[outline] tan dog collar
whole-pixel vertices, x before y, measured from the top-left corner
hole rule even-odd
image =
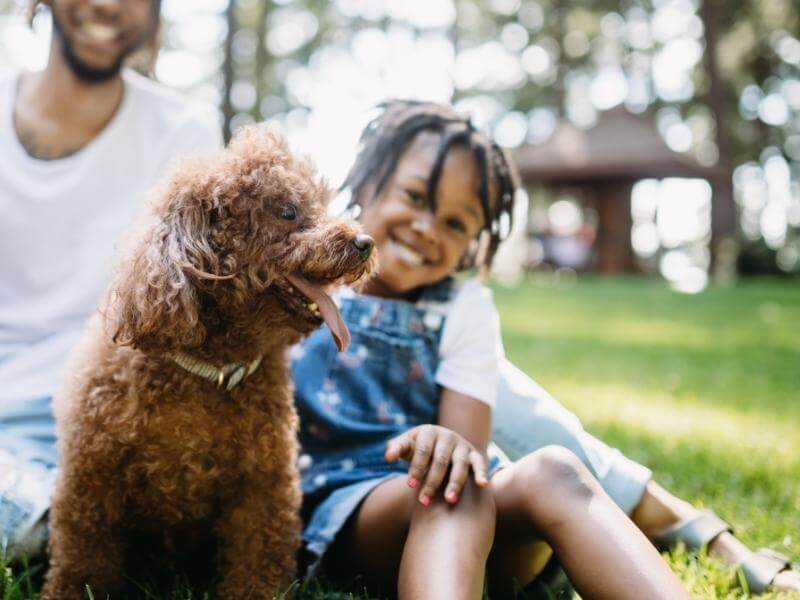
[[[217,384],[217,387],[230,391],[238,384],[253,373],[258,367],[263,359],[261,355],[249,363],[243,362],[233,362],[219,367],[181,352],[177,352],[167,355],[179,366],[193,374]]]

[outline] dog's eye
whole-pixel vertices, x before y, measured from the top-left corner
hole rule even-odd
[[[280,210],[280,217],[285,220],[290,221],[294,220],[297,215],[297,211],[294,205],[290,204],[285,204]]]

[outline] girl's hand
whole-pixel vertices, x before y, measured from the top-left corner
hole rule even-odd
[[[388,441],[385,453],[386,461],[392,463],[402,459],[410,463],[408,482],[409,487],[416,488],[423,482],[418,498],[424,506],[428,506],[433,496],[442,484],[449,469],[450,475],[444,494],[445,500],[452,504],[456,503],[466,481],[471,466],[476,484],[482,488],[489,484],[487,458],[470,443],[457,433],[444,427],[433,425],[420,425]]]

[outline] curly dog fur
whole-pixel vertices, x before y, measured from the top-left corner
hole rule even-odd
[[[117,279],[71,362],[64,387],[55,404],[62,465],[50,515],[50,566],[42,599],[73,599],[82,597],[88,584],[97,598],[119,588],[132,550],[131,538],[152,533],[168,551],[181,540],[212,536],[218,549],[220,599],[270,598],[284,590],[293,579],[301,525],[298,517],[301,495],[295,466],[297,423],[285,350],[322,323],[284,276],[298,274],[314,282],[355,281],[373,268],[374,258],[354,241],[360,232],[356,223],[332,219],[325,214],[329,191],[306,161],[293,156],[281,136],[261,126],[242,129],[220,155],[187,159],[156,189],[147,221],[121,263]],[[217,366],[264,356],[255,372],[229,391],[180,367],[168,355],[180,351]]]

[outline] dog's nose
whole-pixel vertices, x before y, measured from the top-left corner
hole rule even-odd
[[[374,241],[371,236],[364,234],[358,234],[352,241],[353,244],[360,256],[365,260],[369,257],[374,246]]]

